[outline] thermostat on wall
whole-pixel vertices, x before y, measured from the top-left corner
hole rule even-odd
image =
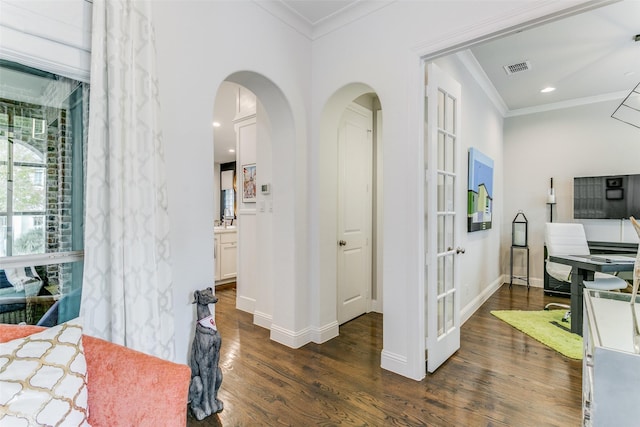
[[[262,184],[261,187],[261,193],[264,194],[269,194],[270,192],[270,184]]]

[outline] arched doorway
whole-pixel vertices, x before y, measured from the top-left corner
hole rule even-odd
[[[306,210],[302,195],[303,187],[295,184],[304,182],[304,170],[296,159],[298,153],[294,121],[294,114],[287,99],[279,87],[263,75],[249,71],[239,71],[229,75],[225,80],[241,86],[254,94],[258,100],[255,115],[255,126],[247,132],[255,132],[255,153],[244,157],[240,152],[240,160],[237,165],[238,207],[238,246],[237,307],[253,313],[255,324],[271,329],[271,339],[291,347],[298,347],[304,344],[297,341],[296,331],[302,328],[296,313],[305,307],[300,285],[305,271],[300,260],[305,258],[304,243],[304,233],[299,233]],[[242,182],[245,167],[253,168],[256,180],[253,200],[243,199]]]
[[[371,185],[371,208],[369,208],[371,237],[368,244],[371,262],[365,275],[370,279],[365,311],[382,312],[382,226],[383,222],[382,201],[382,105],[376,93],[370,86],[360,83],[352,83],[338,90],[326,103],[320,119],[320,137],[318,151],[318,206],[322,213],[318,215],[319,230],[318,243],[319,260],[318,279],[319,298],[324,305],[319,316],[327,316],[320,319],[320,324],[332,324],[332,333],[337,336],[339,319],[338,306],[353,297],[341,291],[340,277],[343,273],[339,264],[344,261],[342,248],[348,246],[348,242],[339,237],[339,227],[344,210],[336,195],[340,190],[340,183],[338,177],[340,173],[340,134],[346,112],[350,110],[362,110],[370,113],[371,119],[370,128],[372,148],[371,167],[372,174]],[[346,241],[346,245],[341,245],[342,241]]]

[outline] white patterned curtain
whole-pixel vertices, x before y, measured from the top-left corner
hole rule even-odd
[[[148,0],[93,0],[93,11],[90,108],[87,166],[84,276],[81,309],[86,333],[150,354],[167,359],[174,359],[174,326],[170,259],[168,206],[164,167],[164,154],[159,124],[158,82],[156,77],[155,40],[151,17],[151,7]]]

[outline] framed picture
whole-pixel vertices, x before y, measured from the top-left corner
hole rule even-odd
[[[256,203],[256,167],[255,163],[252,164],[247,164],[242,166],[243,171],[242,176],[243,176],[242,189],[242,201],[245,203]]]
[[[490,229],[492,225],[493,182],[493,173],[494,163],[492,159],[480,152],[474,148],[470,148],[469,153],[468,176],[468,232]]]

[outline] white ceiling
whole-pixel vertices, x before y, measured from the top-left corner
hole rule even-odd
[[[480,73],[507,115],[515,115],[545,109],[549,109],[569,103],[583,103],[595,100],[620,99],[631,91],[640,81],[640,42],[634,42],[634,36],[640,33],[640,0],[624,0],[573,16],[561,19],[487,42],[483,42],[469,49],[472,61],[482,69]],[[365,15],[378,8],[391,4],[394,0],[281,0],[272,4],[290,13],[277,15],[295,28],[299,28],[300,20],[312,27],[310,38],[321,36],[317,31],[320,27],[325,33]],[[517,63],[528,60],[531,67],[528,71],[507,75],[502,66]],[[216,147],[216,161],[230,157],[226,147],[220,150]],[[544,94],[539,91],[548,85],[557,88],[554,92]],[[222,141],[223,128],[216,130],[216,141]],[[231,102],[230,108],[234,107],[235,101],[220,102],[220,106]]]
[[[346,11],[357,4],[360,0],[322,0],[318,1],[308,0],[281,0],[282,4],[287,7],[307,21],[310,25],[317,25],[321,22]]]
[[[640,42],[634,42],[634,36],[640,33],[640,0],[626,0],[556,21],[473,47],[471,51],[510,111],[534,108],[556,103],[574,101],[579,99],[604,97],[619,98],[622,93],[628,94],[640,81]],[[529,60],[532,68],[528,71],[507,75],[502,66]],[[544,94],[539,91],[548,86],[556,87],[554,92]]]

